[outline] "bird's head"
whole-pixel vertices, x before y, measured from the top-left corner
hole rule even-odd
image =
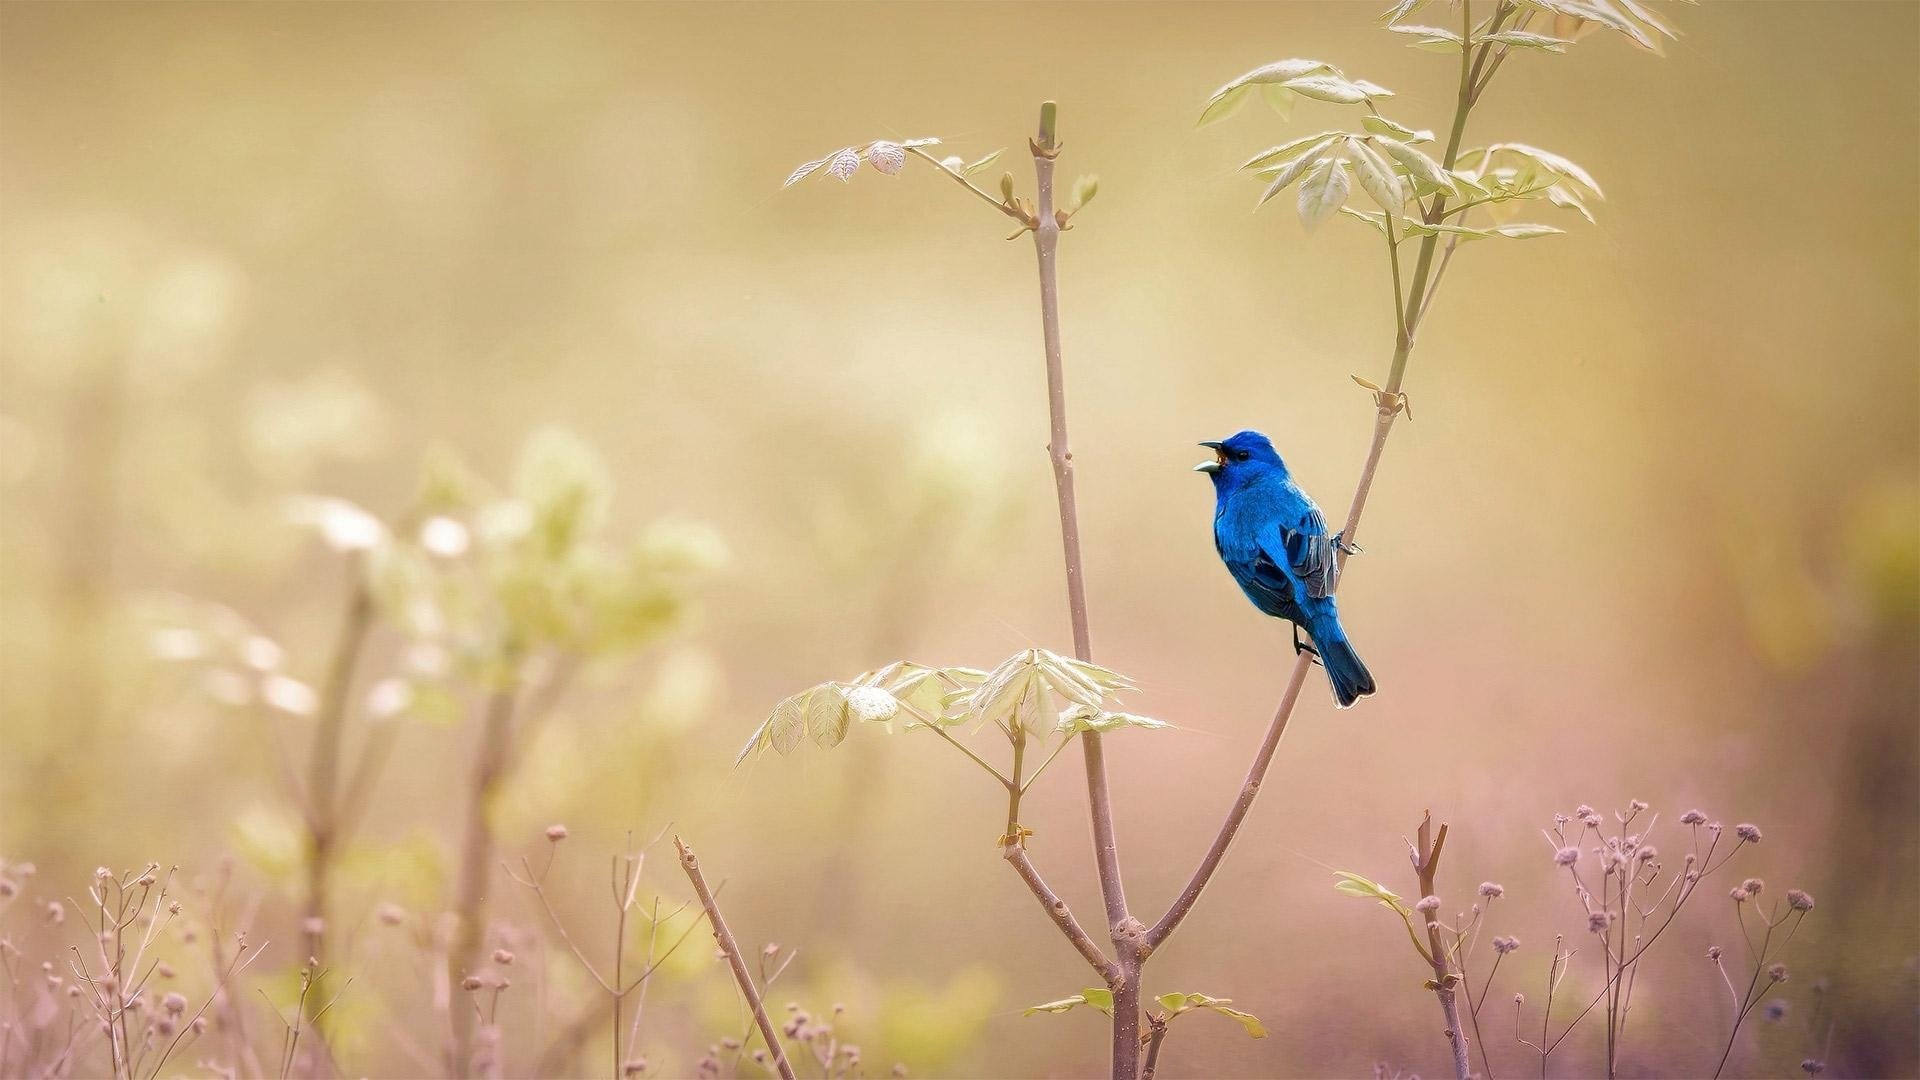
[[[1195,471],[1209,473],[1217,489],[1233,488],[1252,477],[1276,469],[1284,469],[1284,464],[1266,435],[1257,431],[1244,430],[1222,441],[1206,441],[1199,444],[1214,451],[1215,459],[1194,466]]]

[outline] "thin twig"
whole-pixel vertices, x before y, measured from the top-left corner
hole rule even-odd
[[[679,855],[681,865],[702,905],[716,941],[728,960],[737,983],[748,1003],[781,1077],[785,1080],[795,1080],[795,1073],[776,1034],[776,1029],[766,1014],[760,993],[755,987],[749,971],[734,939],[700,870],[696,854],[676,836],[673,840]]]

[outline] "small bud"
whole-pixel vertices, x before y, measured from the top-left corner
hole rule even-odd
[[[1000,180],[999,188],[1004,201],[1011,203],[1014,196],[1014,181],[1012,175],[1009,171],[1003,174]]]
[[[483,984],[482,980],[477,976],[473,975],[469,975],[462,980],[462,988],[468,991],[476,991],[482,988]]]
[[[567,827],[562,824],[555,824],[548,827],[545,831],[545,835],[548,840],[556,843],[567,838],[569,834]]]

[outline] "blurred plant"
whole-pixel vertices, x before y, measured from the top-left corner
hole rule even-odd
[[[1814,901],[1808,893],[1798,889],[1788,889],[1784,897],[1775,900],[1769,915],[1758,914],[1758,898],[1764,890],[1764,881],[1749,877],[1729,893],[1752,963],[1752,972],[1744,992],[1736,988],[1724,962],[1724,951],[1716,945],[1709,949],[1708,958],[1722,976],[1732,999],[1733,1016],[1728,1041],[1714,1072],[1716,1078],[1724,1071],[1745,1020],[1767,992],[1789,978],[1788,968],[1779,959],[1806,916],[1814,907]],[[1761,937],[1757,945],[1749,929],[1747,911],[1749,904],[1756,906],[1755,919],[1760,923]],[[1776,932],[1781,930],[1780,939],[1775,941]]]
[[[518,455],[508,489],[497,492],[447,453],[430,454],[411,504],[390,523],[342,498],[306,496],[290,501],[288,515],[351,561],[346,611],[319,690],[283,672],[286,650],[231,611],[210,605],[174,606],[152,639],[157,655],[202,665],[210,694],[233,704],[261,703],[277,712],[314,719],[304,789],[277,738],[285,786],[301,808],[305,835],[298,857],[281,860],[305,868],[304,931],[317,985],[304,997],[310,1022],[330,996],[324,987],[332,880],[346,842],[367,807],[405,716],[451,722],[467,694],[480,697],[481,740],[469,785],[454,907],[460,921],[446,957],[453,986],[482,969],[488,879],[494,856],[488,810],[522,750],[551,715],[582,663],[625,656],[663,636],[683,620],[691,583],[725,558],[716,536],[699,525],[658,521],[622,548],[602,538],[611,496],[610,473],[594,453],[573,436],[551,428],[531,435]],[[376,680],[357,703],[353,694],[371,635],[380,623],[392,627],[405,641],[391,672]],[[472,1014],[454,1008],[448,1061],[465,1070]],[[365,728],[351,769],[345,767],[346,744],[358,718]]]
[[[1588,1003],[1555,1035],[1551,1029],[1554,1002],[1575,951],[1562,949],[1564,937],[1557,937],[1550,959],[1539,1043],[1519,1034],[1524,995],[1514,994],[1516,1042],[1537,1054],[1542,1077],[1557,1047],[1604,1001],[1606,1076],[1618,1075],[1625,1029],[1642,961],[1708,877],[1727,865],[1743,847],[1760,842],[1761,830],[1749,823],[1735,827],[1732,842],[1722,847],[1724,828],[1696,809],[1679,818],[1690,829],[1680,869],[1672,874],[1650,838],[1659,816],[1648,814],[1644,801],[1634,800],[1614,814],[1615,830],[1607,835],[1602,814],[1583,804],[1570,815],[1556,813],[1553,828],[1542,831],[1551,846],[1555,866],[1565,869],[1603,956],[1604,984]],[[1448,827],[1443,823],[1435,833],[1429,815],[1408,847],[1422,895],[1411,907],[1385,886],[1354,873],[1337,872],[1337,891],[1377,901],[1400,916],[1416,951],[1433,975],[1423,985],[1440,997],[1457,1074],[1467,1069],[1468,1044],[1455,1002],[1464,995],[1474,1042],[1479,1042],[1482,1072],[1491,1080],[1495,1072],[1478,1021],[1503,960],[1521,946],[1514,936],[1493,936],[1494,961],[1476,989],[1470,967],[1488,911],[1506,892],[1497,882],[1481,882],[1474,904],[1450,923],[1441,920],[1436,878]],[[1792,889],[1763,922],[1767,933],[1758,945],[1748,938],[1756,968],[1745,997],[1735,991],[1734,1035],[1770,985],[1784,980],[1786,970],[1773,962],[1813,903],[1807,893]],[[1733,891],[1736,908],[1742,908],[1764,885],[1751,877]],[[1600,868],[1597,880],[1581,869],[1583,857]],[[1772,932],[1787,925],[1786,938],[1774,944]],[[1716,946],[1707,955],[1718,967],[1722,951]],[[1760,983],[1761,971],[1768,970],[1770,983]]]
[[[625,1043],[637,1048],[647,989],[653,975],[692,933],[692,924],[656,958],[656,950],[661,927],[688,906],[685,902],[663,917],[657,895],[646,910],[638,910],[638,888],[645,861],[645,849],[630,850],[613,858],[610,883],[616,916],[611,969],[606,975],[580,948],[553,905],[545,885],[559,848],[569,834],[563,825],[552,825],[546,830],[547,856],[537,872],[530,859],[521,857],[522,876],[504,867],[510,879],[534,892],[556,935],[609,1000],[613,1067],[610,1075],[616,1078],[644,1071],[644,1066],[624,1053]],[[646,921],[645,967],[629,980],[625,971],[629,920]],[[493,960],[497,967],[511,964],[514,956],[506,950],[495,950]],[[629,996],[635,998],[630,1026],[625,1015],[625,1003]],[[505,982],[504,975],[494,981]]]
[[[10,933],[0,938],[0,966],[5,970],[9,991],[0,1019],[0,1075],[43,1077],[110,1074],[115,1080],[159,1077],[176,1054],[195,1045],[209,1028],[208,1010],[224,998],[266,946],[251,947],[244,932],[236,933],[231,960],[216,944],[212,985],[195,1008],[187,993],[174,989],[176,969],[160,956],[160,947],[183,914],[183,904],[172,888],[175,871],[151,862],[138,871],[95,870],[85,901],[41,900],[34,928],[55,937],[70,916],[85,933],[85,944],[62,948],[63,963],[41,962],[38,991],[30,1006],[22,1002],[24,943]],[[9,912],[34,874],[32,864],[0,862],[0,916]],[[190,943],[196,932],[187,928],[180,936]],[[96,1052],[106,1060],[94,1065]]]

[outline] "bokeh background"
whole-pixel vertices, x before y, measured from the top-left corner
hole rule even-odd
[[[221,877],[269,950],[249,976],[283,1003],[300,955],[303,840],[274,747],[304,773],[313,706],[287,683],[263,706],[250,679],[320,685],[362,563],[289,520],[289,497],[329,495],[396,522],[414,507],[424,461],[450,458],[507,490],[529,437],[566,431],[604,462],[607,545],[639,538],[672,567],[657,622],[581,663],[492,804],[501,857],[540,856],[548,823],[571,828],[550,886],[564,915],[602,950],[612,931],[603,860],[670,827],[698,846],[740,936],[800,951],[772,998],[848,1007],[839,1025],[875,1075],[1085,1075],[1105,1068],[1101,1018],[1020,1014],[1085,986],[1086,973],[995,854],[1000,797],[931,737],[860,730],[842,747],[732,765],[734,752],[781,695],[899,658],[988,667],[1030,643],[1067,648],[1030,245],[923,165],[778,190],[793,164],[868,139],[938,136],[967,158],[1002,146],[1022,191],[1037,102],[1060,100],[1065,174],[1099,173],[1100,193],[1063,241],[1065,339],[1096,657],[1140,683],[1139,710],[1180,726],[1108,740],[1130,896],[1152,916],[1180,886],[1233,794],[1292,660],[1283,627],[1258,619],[1216,564],[1195,441],[1262,427],[1323,505],[1344,509],[1371,427],[1352,373],[1382,378],[1392,334],[1379,242],[1344,219],[1309,235],[1235,168],[1251,151],[1348,118],[1309,102],[1288,123],[1261,107],[1196,130],[1198,104],[1233,74],[1287,55],[1320,58],[1397,90],[1390,116],[1444,128],[1454,71],[1379,28],[1370,4],[1278,5],[8,5],[0,14],[0,846],[20,887],[4,928],[34,961],[82,931],[41,925],[40,905],[81,893],[95,866],[180,865],[183,882]],[[1450,904],[1486,878],[1508,888],[1492,928],[1523,939],[1494,994],[1539,996],[1554,934],[1581,942],[1585,924],[1539,833],[1554,812],[1647,799],[1670,823],[1692,806],[1766,831],[1729,873],[1810,889],[1820,903],[1789,952],[1788,1018],[1744,1035],[1737,1070],[1776,1076],[1823,1052],[1838,1075],[1915,1074],[1920,879],[1920,9],[1911,4],[1745,3],[1673,9],[1683,37],[1654,58],[1609,35],[1509,62],[1467,134],[1558,149],[1594,170],[1608,192],[1597,228],[1543,209],[1569,236],[1463,248],[1423,331],[1407,382],[1416,418],[1393,434],[1341,606],[1383,693],[1342,715],[1311,686],[1247,829],[1148,987],[1228,996],[1273,1028],[1263,1042],[1214,1017],[1184,1019],[1167,1046],[1176,1075],[1321,1076],[1445,1068],[1437,1017],[1393,917],[1330,889],[1333,866],[1414,890],[1402,843],[1427,807],[1453,827],[1442,885]],[[390,724],[393,750],[337,879],[330,962],[357,977],[333,1021],[345,1073],[415,1075],[435,1032],[429,962],[370,915],[383,902],[421,916],[449,907],[488,675],[456,671],[387,720],[366,696],[382,678],[438,670],[417,646],[436,629],[381,615],[368,640],[348,712],[349,751]],[[1672,1075],[1711,1069],[1729,1017],[1706,944],[1738,945],[1726,881],[1686,912],[1636,988],[1629,1071]],[[523,1075],[587,998],[527,892],[494,874],[492,914],[545,971],[502,999],[504,1068]],[[702,935],[654,985],[639,1045],[659,1074],[680,1075],[745,1017]],[[1035,858],[1082,915],[1098,910],[1075,750],[1030,800]],[[166,632],[225,609],[284,650],[252,674],[154,655]],[[668,849],[654,847],[641,891],[684,900]],[[1496,1066],[1525,1067],[1504,1007],[1489,1013]],[[1592,1024],[1555,1057],[1568,1076],[1597,1068]],[[599,1029],[552,1071],[605,1071]],[[246,995],[263,1055],[279,1032],[259,994]],[[1822,979],[1837,1027],[1805,1025]],[[1597,959],[1582,950],[1570,986],[1596,987]]]

